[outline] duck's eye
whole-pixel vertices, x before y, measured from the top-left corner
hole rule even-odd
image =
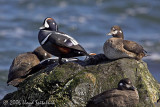
[[[111,30],[116,31],[116,29],[114,28]]]

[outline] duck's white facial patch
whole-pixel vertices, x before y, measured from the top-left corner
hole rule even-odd
[[[119,32],[122,33],[121,29]]]
[[[121,86],[123,86],[123,83],[118,84]]]
[[[111,33],[114,34],[114,35],[118,33],[118,31],[116,30]]]
[[[45,28],[49,28],[49,25],[46,18],[44,25]]]
[[[52,33],[49,33],[45,39],[44,37],[44,40],[39,44],[43,45],[48,39]]]
[[[58,31],[58,26],[56,24],[56,31]]]
[[[130,88],[130,85],[126,84],[126,87],[129,88]]]

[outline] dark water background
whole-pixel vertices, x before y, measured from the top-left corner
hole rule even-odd
[[[105,34],[110,31],[111,26],[116,25],[120,25],[123,30],[125,35],[125,39],[133,40],[139,43],[149,52],[150,56],[144,59],[148,64],[149,69],[155,78],[160,82],[160,26],[160,0],[142,0],[144,1],[136,0],[133,1],[127,0],[120,1],[116,0],[33,0],[0,0],[0,99],[6,94],[17,89],[6,85],[8,70],[10,66],[12,61],[18,54],[34,50],[39,44],[37,39],[37,35],[39,30],[38,28],[42,25],[43,21],[46,17],[51,17],[55,19],[59,26],[60,31],[62,31],[72,36],[89,52],[102,53],[103,43],[109,38]]]

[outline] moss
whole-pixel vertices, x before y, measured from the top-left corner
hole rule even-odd
[[[42,101],[47,101],[52,103],[53,104],[48,106],[64,107],[85,106],[88,100],[92,97],[106,90],[113,89],[111,88],[116,88],[119,81],[123,78],[130,78],[135,86],[137,87],[139,93],[140,99],[140,101],[137,107],[149,107],[154,106],[154,101],[155,103],[158,98],[158,93],[160,93],[158,84],[157,82],[150,73],[148,69],[146,64],[142,61],[140,62],[133,59],[129,59],[125,58],[101,64],[86,66],[82,66],[76,63],[68,63],[52,68],[53,67],[48,67],[45,69],[43,69],[33,75],[29,77],[22,83],[20,85],[19,89],[15,92],[14,92],[12,96],[8,97],[4,97],[8,100],[18,100],[23,101],[21,100],[31,101],[35,100]],[[0,103],[1,105],[1,102],[6,99],[3,99]],[[37,106],[42,106],[40,105],[34,105]]]
[[[155,94],[160,91],[158,90],[157,86],[157,82],[150,73],[148,69],[146,64],[142,62],[140,64],[139,62],[137,63],[138,69],[136,69],[137,80],[136,81],[136,86],[138,90],[140,98],[140,103],[137,105],[140,107],[140,106],[144,106],[149,107],[154,106],[154,102],[156,102],[158,98],[159,97]]]

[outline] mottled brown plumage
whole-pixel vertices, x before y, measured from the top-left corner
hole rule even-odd
[[[118,84],[118,88],[109,90],[99,94],[100,95],[97,95],[91,98],[88,102],[86,106],[87,107],[132,107],[139,103],[139,97],[138,92],[132,85],[131,81],[127,78],[126,79],[122,79]]]
[[[40,61],[41,61],[48,58],[52,57],[52,55],[46,51],[40,46],[36,48],[33,52],[38,58]]]
[[[18,86],[18,84],[24,80],[26,78],[21,78],[21,77],[26,75],[26,73],[27,73],[35,66],[39,64],[41,60],[51,57],[51,54],[50,54],[44,50],[43,49],[42,47],[40,47],[36,48],[33,52],[29,52],[21,54],[18,55],[13,61],[11,66],[10,67],[9,71],[7,84],[9,85]]]
[[[146,57],[145,52],[145,51],[142,46],[138,44],[135,42],[127,40],[124,40],[124,37],[122,29],[118,26],[113,26],[111,29],[110,33],[107,35],[112,35],[113,37],[109,39],[105,42],[103,47],[104,53],[105,54],[107,58],[112,59],[117,59],[127,57],[132,58],[136,58],[134,59],[141,60],[145,55]]]

